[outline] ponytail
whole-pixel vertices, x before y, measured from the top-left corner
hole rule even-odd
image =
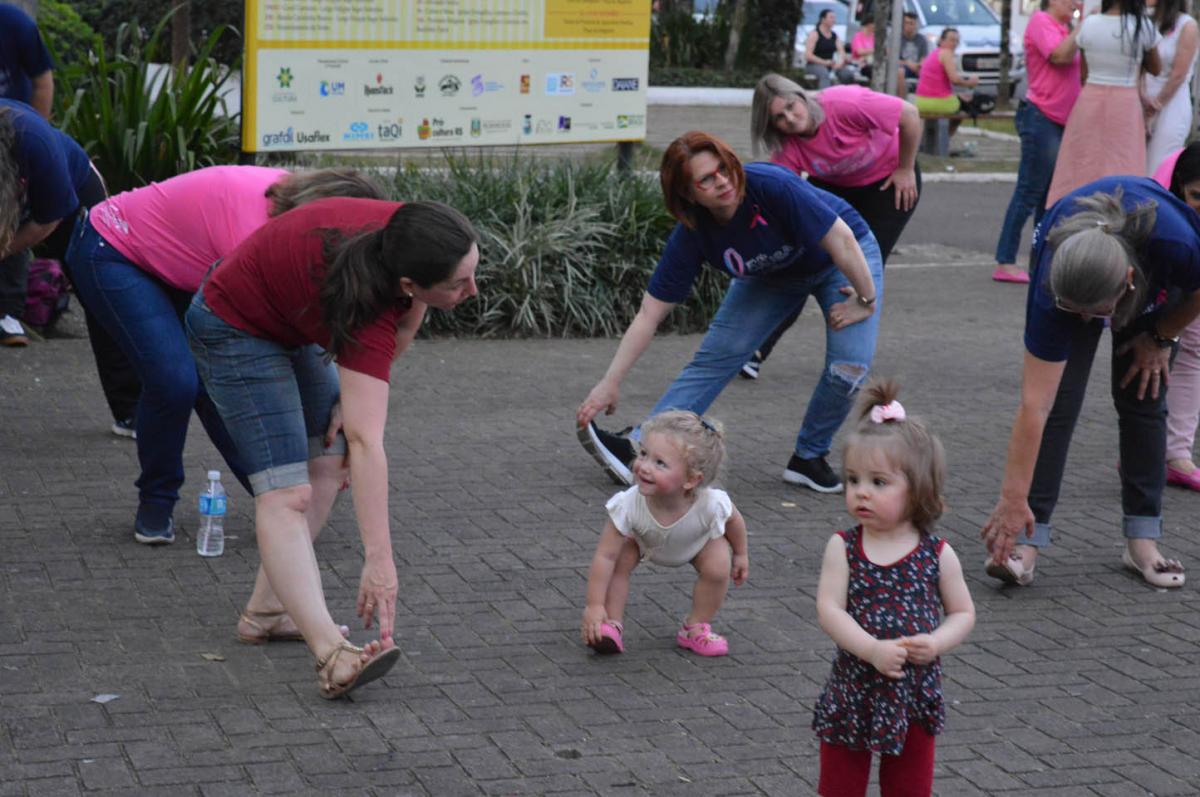
[[[327,231],[324,248],[326,271],[319,290],[319,300],[323,319],[330,331],[329,354],[335,357],[358,343],[354,333],[371,323],[390,307],[405,299],[398,296],[400,278],[407,278],[422,288],[428,288],[449,278],[462,260],[478,242],[478,236],[470,222],[459,211],[437,202],[413,202],[400,206],[382,228],[347,235],[337,230]]]

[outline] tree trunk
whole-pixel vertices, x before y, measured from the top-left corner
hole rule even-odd
[[[171,23],[171,33],[172,63],[178,65],[185,64],[189,60],[191,49],[190,35],[191,31],[191,0],[180,0],[174,11]]]
[[[729,39],[724,58],[724,66],[727,71],[732,71],[735,66],[740,46],[740,38],[746,23],[748,0],[733,0],[734,4],[731,20]]]
[[[888,85],[887,67],[888,59],[887,45],[889,38],[889,30],[893,3],[900,0],[874,0],[873,15],[875,27],[874,42],[874,51],[871,82],[871,89],[877,92],[886,93],[892,93],[892,87]]]
[[[1010,102],[1010,73],[1012,62],[1010,43],[1011,30],[1012,0],[1001,0],[1000,11],[1000,57],[997,92],[997,108],[1002,109],[1008,109]]]

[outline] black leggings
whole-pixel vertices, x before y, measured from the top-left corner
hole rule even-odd
[[[811,177],[810,184],[842,198],[860,214],[874,235],[880,248],[884,267],[891,252],[916,208],[922,189],[922,179],[919,166],[914,165],[918,195],[918,199],[909,210],[896,210],[894,189],[880,190],[887,177],[866,186],[847,187],[832,185]],[[785,332],[793,325],[800,315],[798,311],[783,321],[759,347],[758,352],[760,361],[766,359]]]

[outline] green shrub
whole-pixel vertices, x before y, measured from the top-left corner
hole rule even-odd
[[[156,19],[166,10],[178,5],[179,0],[72,0],[71,4],[83,19],[107,42],[115,41],[120,26],[127,21],[137,19],[143,20]],[[244,25],[244,0],[191,0],[191,40],[194,47],[199,48],[215,30],[223,26],[241,30]],[[242,42],[238,36],[224,36],[215,47],[212,55],[221,63],[232,64],[241,56]]]
[[[619,175],[613,162],[534,161],[526,158],[470,157],[446,154],[444,169],[422,169],[410,164],[399,166],[394,178],[394,195],[401,200],[438,200],[454,206],[474,222],[481,236],[478,296],[448,314],[431,309],[426,328],[429,332],[495,337],[533,336],[546,337],[620,335],[636,313],[649,277],[675,222],[664,209],[656,174]],[[689,332],[703,329],[724,293],[726,280],[707,268],[688,301],[676,308],[663,328]]]
[[[59,56],[66,59],[66,63],[56,63],[56,70],[60,71],[69,65],[87,59],[89,53],[97,51],[101,48],[101,39],[94,29],[68,4],[59,0],[41,0],[38,7],[38,26],[49,48]]]
[[[147,34],[135,22],[120,25],[112,51],[101,47],[88,59],[60,72],[56,94],[57,116],[64,131],[73,136],[88,152],[105,178],[110,192],[115,193],[206,166],[235,161],[239,152],[239,122],[236,114],[231,117],[220,94],[234,67],[221,66],[212,56],[213,49],[224,33],[224,28],[213,31],[187,67],[171,70],[160,65],[169,59],[169,37],[164,36],[169,15]]]
[[[713,68],[722,64],[730,27],[726,13],[718,13],[715,17],[697,20],[687,10],[674,10],[659,14],[653,19],[650,43],[650,66],[673,67]]]

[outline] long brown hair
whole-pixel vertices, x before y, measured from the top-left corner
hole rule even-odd
[[[406,277],[425,289],[449,278],[462,260],[478,242],[478,235],[469,221],[457,210],[438,202],[410,202],[398,208],[382,228],[347,236],[332,230],[325,238],[324,257],[327,268],[318,294],[323,318],[331,333],[329,353],[335,357],[357,342],[355,332],[370,324],[397,301],[400,278]]]
[[[274,217],[308,202],[329,197],[351,197],[381,200],[389,199],[384,190],[374,179],[353,169],[338,167],[317,170],[290,173],[268,187],[265,194],[270,203],[268,215]]]
[[[16,133],[12,116],[8,108],[0,107],[0,253],[6,252],[19,225],[23,192],[20,170],[16,155]]]

